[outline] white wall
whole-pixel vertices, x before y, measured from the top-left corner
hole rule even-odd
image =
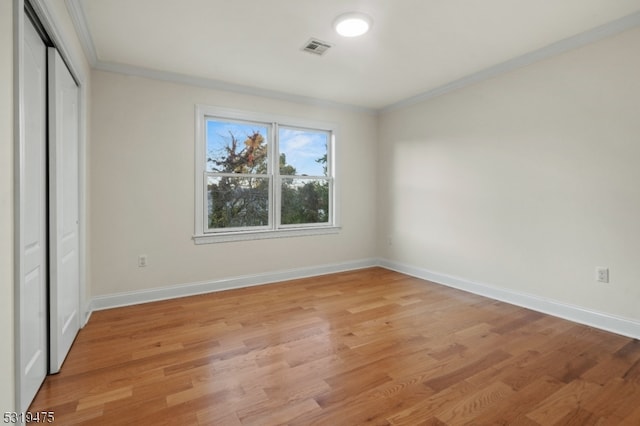
[[[384,113],[380,121],[379,181],[381,186],[379,247],[382,255],[394,262],[441,274],[579,307],[640,322],[640,260],[640,118],[640,54],[640,28],[619,35],[404,109]],[[595,283],[595,266],[609,266],[611,284]]]
[[[362,260],[375,256],[375,203],[376,117],[365,113],[317,107],[94,70],[92,77],[91,151],[89,164],[91,204],[90,236],[92,295],[97,296],[206,281]],[[194,245],[194,129],[196,104],[202,104],[284,115],[337,123],[339,127],[337,146],[339,183],[341,187],[342,232],[336,235],[274,239],[257,241]],[[138,269],[137,258],[141,254],[148,255],[148,267]]]
[[[13,16],[12,1],[4,0],[0,2],[0,343],[0,395],[0,413],[7,411],[14,411],[14,357],[13,260],[13,112]]]

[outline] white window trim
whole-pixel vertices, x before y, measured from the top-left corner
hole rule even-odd
[[[322,235],[340,233],[339,182],[337,178],[336,155],[335,157],[337,126],[333,123],[308,120],[293,117],[260,113],[203,105],[196,105],[195,111],[195,227],[193,238],[196,245],[223,242]],[[276,123],[286,126],[330,131],[332,135],[328,154],[331,162],[330,174],[328,178],[333,181],[332,189],[333,193],[330,197],[330,207],[332,211],[333,223],[329,224],[284,225],[278,228],[274,227],[267,229],[261,227],[254,229],[245,229],[226,232],[222,231],[207,232],[204,194],[206,186],[205,180],[206,162],[206,119],[209,115],[224,119]],[[274,218],[278,215],[277,206],[272,206],[273,210]],[[278,174],[273,173],[273,179],[278,180],[275,185],[279,184]],[[272,156],[271,168],[278,166],[272,164],[275,160]]]

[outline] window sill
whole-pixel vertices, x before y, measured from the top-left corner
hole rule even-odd
[[[342,228],[335,226],[328,227],[318,227],[298,229],[285,229],[274,231],[270,230],[266,231],[245,231],[221,233],[202,234],[193,236],[194,243],[197,245],[239,241],[246,241],[266,239],[295,237],[308,236],[338,234]]]

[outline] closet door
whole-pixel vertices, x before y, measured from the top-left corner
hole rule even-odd
[[[79,155],[78,146],[79,134],[79,90],[71,74],[55,48],[48,48],[49,104],[49,207],[50,275],[50,350],[49,373],[58,373],[80,327],[80,308],[79,297],[80,291],[79,268]]]
[[[20,168],[20,239],[19,314],[20,318],[19,355],[19,387],[20,409],[25,412],[47,374],[47,282],[48,278],[47,263],[47,168],[46,113],[47,104],[46,83],[46,47],[29,19],[25,15],[23,47],[24,52],[23,67],[24,90],[23,95],[24,133],[23,150],[20,154],[21,161]]]

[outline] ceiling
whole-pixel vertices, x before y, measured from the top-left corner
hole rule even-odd
[[[177,77],[235,90],[347,105],[373,110],[392,107],[407,100],[440,92],[541,58],[640,25],[640,0],[275,0],[66,0],[92,66],[99,68]],[[371,32],[358,38],[342,38],[333,32],[332,23],[339,14],[353,11],[365,13],[374,19]],[[301,50],[312,36],[333,45],[322,57]]]

